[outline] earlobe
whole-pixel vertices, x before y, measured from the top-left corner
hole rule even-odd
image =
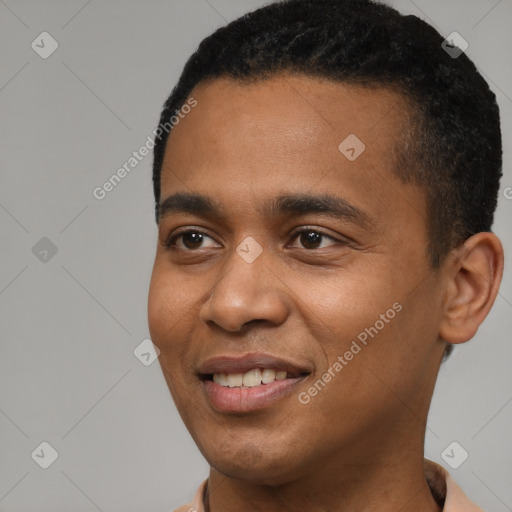
[[[440,337],[447,342],[456,344],[465,342],[471,339],[475,334],[491,308],[496,298],[503,274],[504,254],[502,245],[497,236],[489,232],[480,232],[467,239],[461,247],[455,250],[453,259],[447,261],[448,268],[446,269],[448,276],[447,291],[443,317],[440,328]]]

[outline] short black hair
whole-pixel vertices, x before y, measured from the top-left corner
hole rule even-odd
[[[403,15],[387,5],[371,0],[286,0],[272,3],[247,14],[219,29],[203,40],[187,62],[179,80],[163,107],[159,124],[167,122],[184,104],[194,87],[201,82],[224,77],[247,83],[265,79],[284,72],[368,87],[383,87],[399,93],[407,106],[409,119],[402,138],[396,145],[394,173],[404,182],[411,182],[424,187],[427,204],[428,252],[433,269],[437,268],[448,252],[475,233],[491,230],[502,171],[502,148],[499,110],[494,94],[465,52],[454,58],[441,46],[445,38],[434,28],[414,15]],[[169,131],[155,140],[153,170],[156,221],[158,216],[161,170]]]

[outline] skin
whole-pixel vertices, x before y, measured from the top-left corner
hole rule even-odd
[[[161,352],[159,361],[181,418],[211,467],[206,507],[212,512],[297,510],[322,511],[439,511],[423,474],[423,449],[427,415],[446,340],[457,344],[471,339],[495,300],[503,268],[503,248],[493,233],[479,233],[451,252],[438,269],[432,269],[427,251],[427,220],[424,190],[394,177],[392,151],[407,123],[407,109],[399,96],[386,88],[369,88],[283,74],[254,84],[240,84],[225,78],[199,84],[191,94],[199,104],[173,129],[166,150],[162,174],[162,200],[177,192],[200,193],[217,201],[223,208],[224,217],[177,212],[162,216],[149,297],[148,313],[151,338]],[[217,412],[208,402],[196,372],[200,364],[213,356],[261,351],[306,364],[312,371],[295,392],[263,410],[237,414]],[[316,213],[270,216],[258,206],[281,194],[335,194],[364,212],[372,221],[366,226]],[[372,325],[397,301],[404,308],[307,404],[300,403],[297,393],[307,391],[349,348],[360,332]],[[355,161],[349,161],[337,147],[350,134],[355,134],[367,147]],[[235,248],[250,235],[264,250],[251,264],[240,257]],[[202,241],[179,236],[173,250],[164,246],[165,241],[183,227],[206,233]],[[316,242],[307,241],[308,228],[326,234]]]

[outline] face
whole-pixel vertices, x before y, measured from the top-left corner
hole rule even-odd
[[[263,482],[284,482],[332,465],[364,464],[364,454],[382,455],[410,443],[421,443],[426,415],[443,348],[438,336],[442,296],[442,278],[429,267],[424,191],[393,176],[393,152],[406,125],[406,111],[400,98],[390,90],[347,85],[300,76],[281,75],[258,83],[240,85],[226,78],[200,84],[192,93],[198,104],[174,127],[166,149],[161,181],[161,214],[158,243],[149,295],[149,325],[153,342],[161,351],[159,362],[182,419],[210,465],[221,473]]]

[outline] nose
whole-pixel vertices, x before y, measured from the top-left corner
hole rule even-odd
[[[200,310],[200,321],[210,324],[214,323],[225,331],[234,333],[243,329],[251,322],[263,322],[275,326],[282,324],[285,320],[289,311],[289,306],[286,287],[277,274],[270,266],[270,258],[264,251],[252,262],[247,261],[234,251],[227,262],[222,268],[220,276],[212,290],[209,298],[202,306]]]

